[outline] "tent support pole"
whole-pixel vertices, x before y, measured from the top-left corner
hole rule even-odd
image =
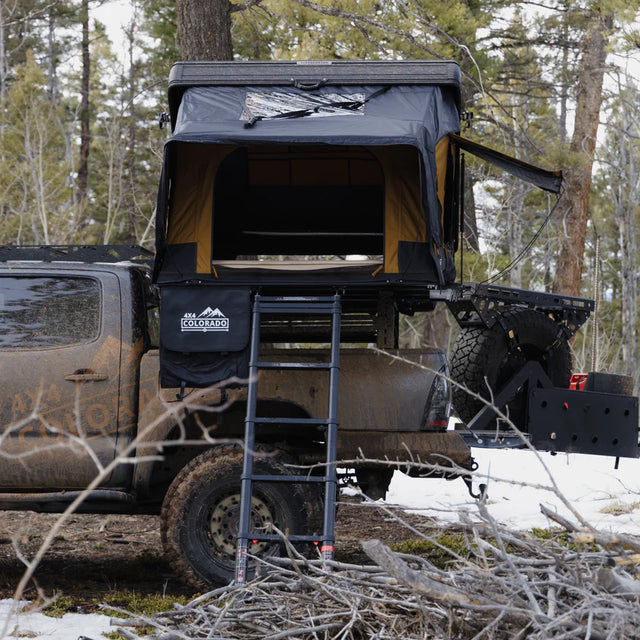
[[[464,246],[464,206],[465,200],[464,196],[465,186],[465,154],[461,152],[460,163],[459,192],[459,222],[460,244],[460,284],[463,284]]]

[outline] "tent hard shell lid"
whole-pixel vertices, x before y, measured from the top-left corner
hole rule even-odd
[[[160,282],[215,280],[251,255],[298,255],[322,257],[360,253],[380,259],[380,268],[317,270],[304,276],[324,282],[334,276],[364,278],[375,286],[381,282],[446,286],[455,280],[453,254],[457,247],[459,207],[459,150],[461,146],[544,188],[559,189],[559,177],[460,138],[460,72],[456,63],[447,61],[349,62],[183,62],[173,66],[169,83],[170,117],[174,135],[167,142],[158,199],[156,276]]]

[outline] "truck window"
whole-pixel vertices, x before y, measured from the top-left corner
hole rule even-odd
[[[98,337],[100,329],[100,286],[97,281],[87,278],[61,277],[1,277],[0,282],[0,349],[5,350],[54,348],[92,341]]]

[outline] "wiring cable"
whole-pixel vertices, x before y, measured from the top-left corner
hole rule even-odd
[[[490,284],[495,283],[498,279],[507,274],[526,256],[540,236],[547,225],[558,206],[562,197],[564,191],[562,190],[559,194],[553,206],[534,235],[521,251],[509,264],[496,274],[479,283],[482,284]]]

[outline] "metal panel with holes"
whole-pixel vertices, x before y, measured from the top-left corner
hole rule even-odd
[[[536,389],[531,392],[529,414],[529,431],[533,445],[542,450],[607,455],[619,457],[638,457],[638,398],[629,396],[585,391],[574,391],[562,389]]]

